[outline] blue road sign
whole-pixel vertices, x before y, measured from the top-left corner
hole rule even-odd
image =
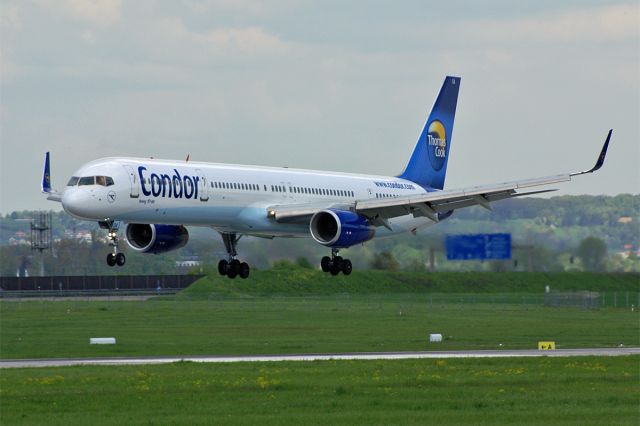
[[[497,259],[511,259],[511,235],[502,233],[500,234],[484,234],[454,235],[446,237],[447,260],[474,260]]]

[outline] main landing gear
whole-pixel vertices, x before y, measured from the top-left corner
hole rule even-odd
[[[218,271],[220,275],[233,279],[237,276],[245,280],[250,274],[250,266],[245,262],[241,262],[235,257],[237,256],[236,245],[240,238],[236,233],[221,233],[222,238],[228,255],[228,259],[223,259],[218,262]]]
[[[341,272],[345,275],[350,275],[352,271],[352,262],[348,259],[344,259],[338,255],[339,249],[333,248],[331,257],[326,256],[321,259],[321,267],[323,272],[328,272],[333,276],[337,275]]]
[[[100,228],[108,230],[108,235],[109,243],[113,248],[113,252],[108,254],[106,258],[107,264],[112,267],[116,265],[120,266],[124,266],[126,262],[126,258],[124,254],[118,251],[118,238],[117,234],[120,223],[109,220],[99,222]]]

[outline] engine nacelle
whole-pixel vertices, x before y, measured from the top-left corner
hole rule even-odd
[[[187,229],[182,226],[157,224],[128,224],[125,231],[126,239],[130,247],[137,252],[159,254],[178,249],[187,244],[189,236]]]
[[[313,215],[310,222],[310,232],[315,241],[326,246],[338,248],[344,248],[361,243],[365,242],[373,238],[375,234],[375,227],[370,224],[367,218],[354,212],[342,210],[330,209],[317,212]]]

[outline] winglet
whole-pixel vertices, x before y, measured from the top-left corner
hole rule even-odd
[[[610,129],[608,133],[607,137],[594,167],[588,170],[574,173],[570,174],[570,176],[575,176],[585,174],[592,173],[600,169],[604,163],[604,162],[609,144],[613,129]]]
[[[49,193],[52,191],[51,186],[50,163],[50,153],[46,151],[45,158],[44,169],[42,181],[41,186],[41,191],[44,193]]]

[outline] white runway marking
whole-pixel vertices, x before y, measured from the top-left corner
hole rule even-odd
[[[34,359],[12,360],[0,360],[0,368],[15,368],[54,367],[84,365],[128,365],[161,364],[185,361],[208,363],[250,362],[301,361],[334,360],[388,360],[434,358],[488,358],[511,357],[532,357],[613,356],[640,355],[640,348],[589,348],[587,349],[566,349],[542,351],[533,349],[517,350],[492,350],[425,352],[390,352],[368,353],[304,354],[278,355],[227,356],[189,356],[102,358],[68,359]]]

